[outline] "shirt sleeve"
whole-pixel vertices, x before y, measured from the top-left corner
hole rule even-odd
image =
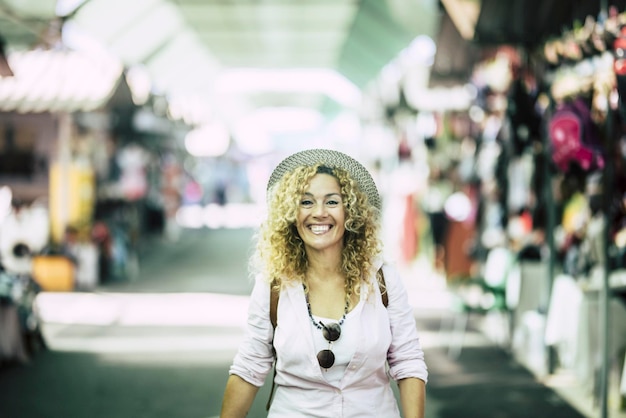
[[[389,374],[395,380],[413,377],[427,382],[428,374],[427,367],[422,350],[412,306],[409,304],[406,289],[396,268],[385,264],[384,269],[385,283],[388,295],[388,312],[392,337],[392,341],[388,351]]]
[[[228,373],[237,375],[249,383],[258,387],[263,385],[266,377],[272,367],[274,358],[272,349],[273,329],[269,315],[270,293],[270,284],[258,276],[256,280],[250,299],[245,337],[241,344]]]

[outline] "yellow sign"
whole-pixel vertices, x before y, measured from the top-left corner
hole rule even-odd
[[[56,243],[62,243],[67,226],[71,226],[77,229],[81,235],[88,232],[91,227],[95,202],[95,176],[92,168],[74,163],[65,164],[55,163],[50,168],[50,197],[49,201],[50,209],[51,235],[52,241]]]

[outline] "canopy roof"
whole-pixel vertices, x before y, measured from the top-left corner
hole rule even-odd
[[[125,66],[140,66],[146,69],[158,90],[171,94],[196,94],[220,101],[215,88],[225,89],[227,84],[220,84],[220,76],[232,69],[263,69],[267,70],[312,69],[336,71],[338,76],[358,91],[377,76],[383,67],[418,35],[434,33],[438,15],[437,0],[427,0],[411,2],[399,0],[201,0],[63,0],[2,0],[0,4],[0,34],[7,42],[8,50],[22,50],[55,43],[60,33],[58,29],[63,24],[63,42],[71,47],[95,49],[95,45],[88,45],[82,35],[87,35],[98,43],[108,53],[120,58]],[[287,92],[258,90],[246,93],[245,106],[306,105],[318,108],[345,104],[323,92]],[[57,14],[62,17],[55,24]]]

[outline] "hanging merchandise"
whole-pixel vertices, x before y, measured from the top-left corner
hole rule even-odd
[[[531,72],[527,69],[521,69],[511,85],[511,88],[508,94],[508,103],[506,112],[511,124],[511,129],[513,152],[514,156],[520,156],[541,136],[541,117],[537,109],[538,91],[537,82]]]
[[[620,30],[619,35],[614,42],[613,46],[615,57],[613,68],[616,79],[616,85],[619,97],[619,111],[623,120],[626,120],[626,27]]]
[[[619,14],[614,6],[602,12],[597,22],[589,17],[584,28],[565,33],[562,39],[551,41],[545,48],[557,53],[545,80],[551,83],[550,93],[557,106],[547,127],[551,163],[563,174],[563,182],[576,177],[580,184],[564,203],[561,231],[565,233],[559,248],[561,269],[582,302],[573,313],[579,314],[579,320],[568,320],[567,324],[578,324],[571,336],[576,337],[577,356],[568,359],[564,353],[557,352],[560,366],[575,371],[585,370],[579,377],[582,382],[592,380],[594,409],[598,408],[600,417],[607,418],[609,406],[608,396],[613,384],[610,379],[611,365],[623,360],[623,330],[614,327],[624,323],[623,304],[613,286],[617,266],[611,260],[614,248],[610,224],[613,213],[613,203],[623,191],[623,166],[616,150],[626,127],[626,32],[623,28],[626,21],[626,13]],[[548,324],[552,312],[558,307],[553,297],[549,304]],[[553,296],[559,294],[557,277],[552,288]],[[570,306],[575,305],[570,294],[562,301]],[[546,342],[550,345],[551,337],[546,329]],[[559,321],[555,326],[562,327],[565,322]],[[621,307],[619,312],[613,310],[615,306]],[[619,347],[619,354],[615,354],[615,347]]]
[[[614,148],[612,155],[615,166],[614,171],[615,175],[614,184],[616,186],[615,195],[609,211],[609,236],[610,241],[608,253],[609,259],[609,268],[614,269],[626,269],[626,135],[621,135]],[[615,75],[618,98],[618,111],[622,126],[626,125],[626,25],[620,30],[613,44],[615,59],[613,68]]]
[[[623,191],[615,200],[615,204],[613,210],[610,228],[610,234],[612,237],[612,241],[609,253],[610,268],[615,269],[626,269],[626,191]]]
[[[568,172],[572,163],[579,165],[583,170],[588,171],[594,169],[600,169],[604,167],[604,160],[601,152],[599,136],[595,125],[592,119],[590,110],[582,98],[577,98],[560,104],[549,122],[549,132],[552,148],[552,160],[560,171]]]
[[[146,167],[149,162],[149,155],[147,151],[137,144],[130,144],[120,150],[117,156],[117,161],[122,171],[120,182],[120,189],[123,197],[130,201],[134,201],[145,197],[148,191],[148,182],[147,178]]]

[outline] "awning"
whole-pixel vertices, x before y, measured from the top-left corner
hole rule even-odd
[[[35,50],[31,51],[13,52],[7,59],[16,76],[0,78],[0,111],[21,113],[90,111],[102,107],[112,95],[124,69],[118,61],[97,59],[82,53],[64,50]]]

